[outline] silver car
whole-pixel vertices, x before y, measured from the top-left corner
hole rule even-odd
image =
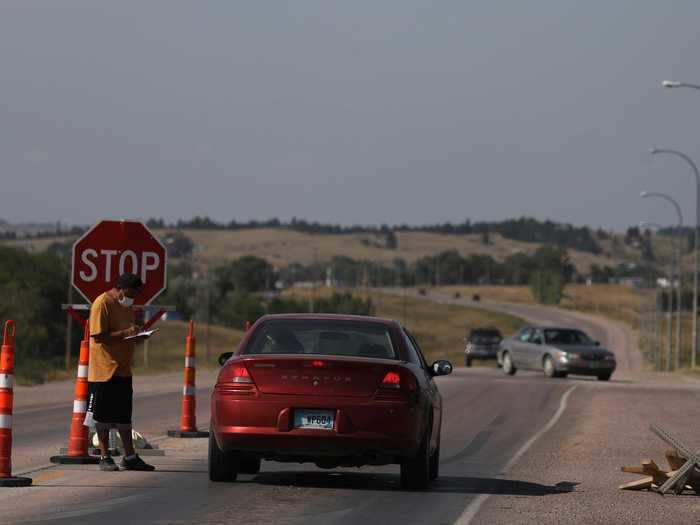
[[[609,380],[616,367],[615,355],[590,338],[582,330],[560,327],[531,326],[523,328],[513,336],[502,340],[498,353],[497,361],[507,375],[514,375],[518,369],[543,371],[547,377],[565,377],[569,374],[592,375],[603,381]]]

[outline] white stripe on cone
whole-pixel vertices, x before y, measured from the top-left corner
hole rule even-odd
[[[195,396],[195,387],[189,385],[185,385],[183,388],[183,395]]]
[[[88,365],[80,365],[78,366],[78,370],[77,377],[80,378],[87,378],[88,376]]]
[[[12,389],[14,381],[13,380],[13,375],[9,374],[0,374],[0,388],[8,389]]]
[[[7,429],[11,429],[12,427],[12,415],[0,414],[0,428]]]
[[[194,368],[195,366],[195,357],[193,357],[187,356],[185,359],[185,367],[188,368]]]
[[[87,410],[87,401],[75,400],[74,399],[73,409],[73,413],[85,413]]]

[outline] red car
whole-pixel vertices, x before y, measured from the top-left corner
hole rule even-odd
[[[211,481],[234,481],[239,473],[254,474],[260,470],[261,459],[296,463],[311,462],[322,468],[400,464],[402,487],[419,489],[438,476],[442,401],[433,376],[450,374],[453,366],[447,361],[438,361],[428,366],[413,336],[396,321],[358,316],[290,314],[262,316],[246,334],[235,352],[221,355],[222,366],[211,399],[211,429],[209,445],[209,473]]]

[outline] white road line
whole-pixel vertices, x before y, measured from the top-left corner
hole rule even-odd
[[[546,425],[542,428],[520,447],[504,467],[502,471],[506,472],[531,448],[534,443],[546,433],[556,424],[566,409],[570,394],[576,389],[577,385],[573,385],[562,396],[558,409]],[[454,525],[469,525],[476,516],[483,505],[490,496],[490,494],[481,494],[476,498],[467,506]]]

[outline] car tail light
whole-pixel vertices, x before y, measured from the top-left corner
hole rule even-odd
[[[255,395],[257,391],[256,386],[246,366],[242,362],[223,367],[217,381],[215,389],[220,393],[227,395]]]
[[[317,368],[321,368],[325,367],[325,365],[324,361],[320,360],[313,360],[311,363],[312,367]]]
[[[398,372],[392,371],[388,371],[385,375],[380,385],[381,388],[392,389],[401,389],[401,378]]]
[[[232,382],[239,384],[253,384],[252,378],[251,378],[247,368],[243,364],[234,365],[232,372]]]

